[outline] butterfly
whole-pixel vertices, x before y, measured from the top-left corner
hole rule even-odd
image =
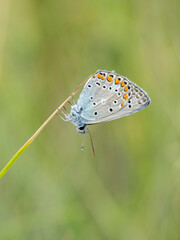
[[[115,73],[114,71],[98,70],[93,76],[89,78],[84,87],[78,99],[77,104],[71,105],[71,110],[69,115],[65,115],[66,117],[66,121],[70,121],[77,127],[76,130],[80,133],[86,133],[88,129],[87,130],[87,126],[90,125],[112,120],[120,118],[134,113],[143,109],[149,105],[151,101],[148,95],[144,90],[134,83],[125,77]]]

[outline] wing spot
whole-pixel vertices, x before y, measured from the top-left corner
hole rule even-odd
[[[115,80],[115,84],[120,84],[120,81],[117,77]]]
[[[88,87],[90,88],[91,86],[89,83]]]
[[[97,76],[100,80],[102,76],[100,72]]]
[[[122,108],[125,104],[125,102],[124,102],[121,104]]]
[[[105,73],[101,73],[103,72],[99,73],[105,77]]]
[[[113,75],[109,75],[108,77],[107,75],[107,79],[109,82],[113,81]]]
[[[93,102],[94,107],[96,104],[96,102]]]
[[[113,103],[116,104],[119,102],[116,100],[114,100]]]
[[[96,85],[100,86],[101,84],[98,82],[96,82]]]
[[[105,85],[103,85],[103,88],[106,89],[108,87]]]
[[[131,105],[127,106],[130,108],[131,108]]]
[[[128,99],[128,95],[126,94],[122,97],[127,100]]]
[[[126,86],[124,90],[124,91],[128,92],[128,88]]]
[[[112,90],[112,87],[110,85],[109,90]]]
[[[99,113],[95,112],[94,111],[94,115],[97,115]]]
[[[119,97],[121,94],[121,92],[119,92],[118,95]]]
[[[92,100],[93,98],[91,95],[90,99]]]
[[[102,99],[102,104],[106,104],[106,99]]]
[[[112,112],[113,112],[113,108],[109,108],[109,111]]]
[[[148,100],[145,98],[144,97],[143,102],[146,102]]]

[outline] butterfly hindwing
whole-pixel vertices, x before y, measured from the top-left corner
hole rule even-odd
[[[82,109],[81,116],[86,124],[93,124],[105,121],[108,121],[126,116],[142,109],[149,105],[150,99],[145,91],[135,84],[126,78],[117,74],[113,72],[98,70],[93,77],[90,78],[85,85],[83,90],[79,97],[78,104]]]

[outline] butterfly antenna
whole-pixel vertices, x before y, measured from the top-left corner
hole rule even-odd
[[[88,128],[87,127],[87,132],[88,132],[90,137],[92,149],[94,157],[95,157],[95,151],[92,138],[91,134]]]

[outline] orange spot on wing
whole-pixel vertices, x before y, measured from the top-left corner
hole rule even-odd
[[[124,87],[125,86],[124,82],[121,82],[121,86]]]
[[[125,103],[124,101],[121,105],[123,107]]]
[[[107,76],[107,80],[110,82],[113,81],[113,77],[109,76]]]
[[[128,92],[128,88],[126,86],[124,90],[127,92]]]
[[[94,75],[93,78],[96,78],[96,75]]]
[[[125,97],[123,98],[127,100],[128,99],[128,95],[126,93],[123,97]]]
[[[103,77],[102,76],[100,73],[96,76],[99,78]]]
[[[101,79],[104,80],[106,78],[103,76],[101,76]]]
[[[115,84],[120,84],[120,79],[119,81],[116,77],[115,82]]]

